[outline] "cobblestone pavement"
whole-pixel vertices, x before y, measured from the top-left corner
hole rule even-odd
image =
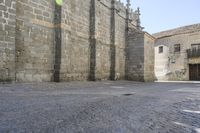
[[[125,81],[119,81],[115,82],[107,81],[101,82],[80,82],[60,83],[20,84],[0,84],[0,133],[200,133],[200,84],[168,83],[141,83]]]

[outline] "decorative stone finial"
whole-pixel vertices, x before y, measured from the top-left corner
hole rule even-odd
[[[140,8],[138,7],[136,12],[137,16],[137,21],[136,19],[137,25],[137,29],[140,29],[141,31],[141,27],[140,14],[141,16],[140,12]]]
[[[130,0],[127,0],[127,7],[129,10],[131,5]]]
[[[142,15],[140,13],[140,7],[137,8],[138,15]]]

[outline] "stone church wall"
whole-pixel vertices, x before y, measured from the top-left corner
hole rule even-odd
[[[154,67],[154,46],[155,38],[148,34],[148,33],[140,31],[130,31],[129,36],[128,55],[128,72],[127,77],[128,75],[128,80],[141,81],[150,82],[148,81],[153,81],[155,80]]]
[[[128,50],[128,78],[129,80],[144,81],[144,33],[139,31],[129,32],[130,39],[129,37],[129,47],[127,48]],[[136,33],[138,34],[135,34]]]
[[[96,35],[96,79],[109,79],[110,77],[110,69],[111,63],[110,56],[111,51],[110,47],[111,43],[111,12],[110,7],[111,9],[111,3],[110,1],[102,0],[100,2],[96,1],[96,16],[95,14],[96,21],[96,25],[95,29]]]
[[[89,49],[90,43],[89,37],[90,17],[90,0],[86,0],[82,1],[78,0],[65,0],[61,8],[62,8],[61,15],[61,48],[59,52],[61,53],[60,80],[62,81],[79,80],[86,80],[88,79],[89,69],[89,61],[90,53]],[[58,61],[59,59],[60,57],[58,57]]]
[[[53,68],[54,50],[54,6],[55,8],[54,0],[17,0],[16,3],[16,80],[25,82],[36,81],[50,81],[52,77]]]
[[[0,25],[0,73],[0,80],[9,80],[21,82],[65,81],[80,80],[105,80],[109,79],[114,80],[121,79],[125,79],[126,72],[127,38],[127,9],[119,0],[64,0],[61,6],[57,5],[54,0],[0,0],[0,21],[2,21]],[[143,53],[141,56],[141,52],[144,47],[141,47],[140,52],[131,48],[132,52],[136,52],[140,61],[135,61],[134,65],[141,66],[144,62]],[[140,34],[132,33],[132,37],[138,37],[142,44],[144,37],[140,37]],[[134,12],[130,11],[130,16],[135,16]],[[135,18],[132,23],[136,23]],[[132,60],[135,57],[131,57]],[[135,74],[133,70],[132,74]]]
[[[15,36],[16,18],[16,4],[15,0],[0,0],[0,81],[10,81],[15,80]]]
[[[156,79],[155,75],[154,66],[155,62],[154,58],[155,60],[154,50],[155,38],[150,35],[147,33],[145,33],[144,36],[144,79],[146,82],[153,81]]]

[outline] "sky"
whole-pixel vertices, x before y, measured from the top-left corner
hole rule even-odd
[[[141,15],[141,25],[145,28],[144,30],[152,34],[158,32],[175,28],[182,26],[200,23],[200,0],[131,0],[131,2],[133,10],[136,10],[137,7],[140,7]],[[121,0],[125,2],[127,0]]]

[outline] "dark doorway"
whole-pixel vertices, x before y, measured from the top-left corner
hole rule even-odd
[[[190,64],[189,67],[189,72],[190,80],[193,80],[200,81],[200,64]]]

